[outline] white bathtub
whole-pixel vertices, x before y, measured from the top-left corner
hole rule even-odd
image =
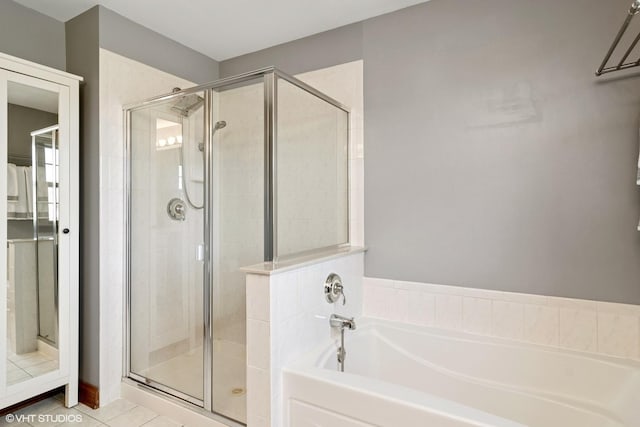
[[[346,354],[345,373],[338,372],[334,344],[304,357],[283,371],[283,415],[285,427],[360,427],[369,426],[408,427],[445,427],[478,426],[513,427],[640,427],[640,364],[616,359],[504,340],[360,318],[357,331],[346,331]]]

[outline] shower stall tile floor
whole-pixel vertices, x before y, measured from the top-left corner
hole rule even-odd
[[[213,369],[213,410],[219,414],[241,422],[246,423],[246,351],[244,345],[220,340],[214,340]],[[154,366],[142,373],[145,377],[150,378],[159,383],[167,385],[191,396],[202,398],[202,378],[203,350],[201,346]]]

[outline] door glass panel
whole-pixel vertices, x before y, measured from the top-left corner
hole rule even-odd
[[[7,384],[12,385],[57,370],[59,365],[58,344],[58,259],[57,230],[59,214],[58,169],[58,93],[9,81],[8,88],[7,243]]]
[[[131,176],[130,221],[130,372],[135,378],[191,401],[202,401],[204,397],[203,338],[203,217],[204,156],[201,150],[204,139],[204,100],[202,94],[192,94],[181,98],[131,111],[131,133],[130,172]]]

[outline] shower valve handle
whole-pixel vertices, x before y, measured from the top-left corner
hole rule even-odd
[[[324,289],[325,297],[328,303],[334,303],[342,297],[343,300],[342,305],[346,305],[346,297],[343,291],[344,289],[340,276],[335,273],[331,273],[327,278],[324,284]]]

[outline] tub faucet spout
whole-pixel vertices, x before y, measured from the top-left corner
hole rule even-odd
[[[335,328],[339,328],[341,330],[347,329],[351,330],[355,330],[356,326],[355,319],[352,317],[350,318],[335,314],[332,314],[330,318],[330,323],[331,327]]]
[[[344,341],[344,333],[345,329],[354,330],[356,329],[356,325],[354,317],[349,318],[335,314],[332,314],[330,318],[330,324],[332,328],[339,328],[340,332],[340,345],[337,351],[337,359],[340,371],[344,373],[344,365],[346,357],[346,351]]]

